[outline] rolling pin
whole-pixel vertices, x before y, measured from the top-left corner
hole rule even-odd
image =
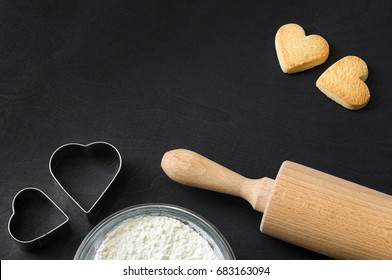
[[[250,179],[242,176],[190,150],[178,149],[164,153],[161,164],[162,168],[169,178],[181,184],[219,192],[244,198],[250,203],[255,210],[263,213],[260,229],[263,233],[288,242],[336,259],[392,259],[392,196],[371,189],[290,161],[286,161],[282,164],[275,180],[266,177],[259,179]]]

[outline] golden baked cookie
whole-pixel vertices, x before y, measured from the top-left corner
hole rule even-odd
[[[275,46],[280,66],[283,72],[288,74],[303,71],[312,68],[325,62],[329,55],[329,44],[324,38],[318,35],[312,35],[306,36],[304,29],[298,24],[291,23],[281,26],[278,30],[275,37]]]
[[[368,76],[368,68],[365,62],[360,58],[356,56],[346,56],[335,63],[331,66],[320,76],[316,82],[316,87],[331,99],[346,108],[352,110],[357,110],[362,108],[370,101],[370,92],[368,87],[365,83]]]

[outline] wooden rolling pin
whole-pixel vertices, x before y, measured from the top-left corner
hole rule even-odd
[[[269,178],[253,179],[246,178],[194,152],[183,149],[168,151],[163,157],[161,165],[166,174],[175,181],[182,184],[242,197],[250,203],[254,209],[263,213],[260,229],[263,233],[336,259],[392,259],[392,196],[371,189],[333,176],[299,164],[287,161],[282,164],[275,180]]]

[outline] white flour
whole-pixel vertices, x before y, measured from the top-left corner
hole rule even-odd
[[[212,259],[218,259],[209,243],[193,229],[187,225],[174,218],[163,216],[151,216],[153,215],[127,219],[123,222],[115,229],[110,233],[101,245],[96,254],[95,259],[130,259],[149,260],[170,259],[174,260],[197,259],[211,260]]]

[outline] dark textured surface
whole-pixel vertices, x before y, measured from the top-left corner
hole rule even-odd
[[[286,158],[387,193],[392,194],[392,108],[391,51],[392,1],[323,1],[322,5],[316,1],[55,1],[0,0],[0,255],[1,259],[72,259],[80,243],[95,223],[89,223],[75,204],[54,184],[48,169],[49,158],[56,148],[68,142],[89,143],[95,141],[106,141],[118,148],[123,158],[123,168],[97,221],[114,212],[128,206],[148,202],[172,203],[188,208],[204,216],[220,230],[230,243],[238,259],[316,259],[324,257],[259,233],[261,216],[241,199],[211,192],[184,187],[169,180],[161,171],[160,160],[165,151],[180,147],[192,149],[248,177],[275,177],[281,164]],[[71,234],[68,239],[57,242],[44,249],[28,253],[20,250],[9,236],[7,230],[13,196],[25,186],[40,187],[70,216]],[[349,111],[329,100],[315,86],[316,79],[330,64],[347,55],[358,55],[367,62],[369,69],[368,85],[372,95],[370,103],[361,111]],[[322,66],[294,75],[283,74],[279,67],[274,46],[274,37],[279,26],[292,21],[303,26],[307,33],[321,34],[329,43],[332,51],[329,58]]]

